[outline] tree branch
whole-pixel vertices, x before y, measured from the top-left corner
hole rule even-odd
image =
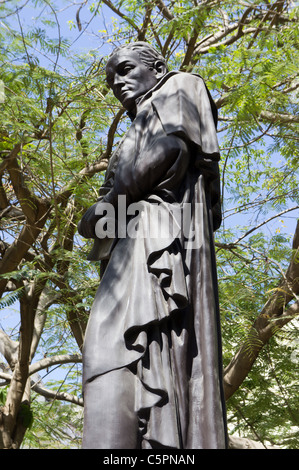
[[[37,300],[34,294],[35,283],[33,282],[24,294],[26,301],[23,300],[20,304],[21,323],[18,359],[14,368],[4,407],[2,411],[2,419],[5,431],[3,434],[4,441],[4,448],[13,448],[17,446],[16,442],[14,441],[15,435],[24,430],[24,426],[18,427],[18,415],[20,408],[22,402],[28,402],[29,398],[28,377],[30,354],[31,344],[33,332],[34,318]]]
[[[58,364],[74,363],[78,363],[82,362],[82,356],[79,354],[75,354],[73,355],[58,355],[50,357],[45,358],[33,364],[29,368],[29,376],[34,374],[42,370]],[[32,380],[31,383],[31,389],[48,399],[56,399],[69,402],[78,405],[83,406],[83,399],[77,397],[63,392],[56,392],[48,389],[40,385],[39,383]],[[0,372],[0,378],[10,382],[13,378],[13,375],[4,372]]]
[[[229,450],[230,449],[266,449],[264,448],[271,449],[278,449],[278,447],[274,446],[269,446],[268,444],[266,448],[265,445],[260,442],[255,441],[247,438],[233,436],[229,436],[228,443]]]
[[[81,183],[86,177],[90,178],[95,174],[106,170],[108,165],[108,161],[112,150],[114,138],[115,133],[119,122],[124,112],[124,108],[121,108],[116,115],[109,129],[107,137],[107,143],[106,150],[98,161],[83,168],[78,174],[67,186],[63,188],[56,194],[57,202],[58,204],[68,199],[73,192],[75,186]]]
[[[140,34],[140,30],[136,24],[127,16],[123,13],[115,6],[113,4],[110,0],[103,0],[103,3],[107,6],[115,13],[121,18],[123,19],[128,23],[137,31],[138,35]]]
[[[56,291],[54,295],[51,290],[45,286],[40,295],[37,306],[34,321],[33,335],[31,344],[30,359],[32,360],[36,351],[41,335],[42,335],[47,315],[47,308],[55,302],[59,296],[59,295]]]
[[[269,218],[258,225],[249,230],[243,235],[233,242],[233,245],[236,245],[242,240],[250,234],[262,226],[268,223],[272,220],[278,217],[280,217],[286,213],[291,212],[289,211],[297,210],[299,207],[298,205],[291,208],[286,209],[275,215]]]
[[[299,219],[297,225],[293,241],[293,247],[294,253],[284,278],[276,289],[274,293],[264,306],[261,312],[256,319],[245,340],[242,344],[237,352],[224,371],[224,389],[226,399],[230,398],[240,386],[250,371],[260,351],[273,335],[286,324],[299,314],[299,299],[287,309],[284,308],[294,297],[297,298],[299,291]]]
[[[142,27],[138,35],[138,41],[144,41],[148,27],[148,26],[150,23],[150,18],[152,10],[152,6],[150,4],[146,6],[146,10],[145,13]]]
[[[34,382],[31,386],[32,390],[33,390],[47,399],[58,400],[66,401],[83,407],[83,399],[67,393],[63,392],[57,392],[47,389],[39,384]]]
[[[18,353],[17,355],[18,347],[19,343],[15,341],[12,340],[4,331],[0,330],[0,353],[2,354],[9,365],[9,367],[13,370],[15,365],[17,361]]]
[[[170,21],[174,19],[175,18],[171,12],[166,6],[162,0],[155,0],[155,3],[164,18]]]
[[[29,366],[29,375],[33,375],[39,371],[50,367],[56,365],[70,363],[78,363],[82,362],[82,357],[80,354],[76,354],[72,355],[64,354],[66,355],[57,355],[44,358],[37,362]]]
[[[34,243],[39,235],[47,219],[48,212],[50,208],[50,204],[45,201],[39,205],[39,210],[34,223],[24,225],[18,237],[5,252],[0,264],[0,275],[9,273],[15,270],[28,251]],[[8,279],[2,277],[0,280],[0,297],[1,297],[5,289]]]
[[[299,121],[299,116],[289,114],[285,113],[272,112],[263,110],[259,116],[263,119],[269,122],[276,123],[287,124],[298,123]]]
[[[23,173],[18,163],[17,156],[17,149],[21,147],[17,144],[8,159],[7,166],[6,168],[10,176],[10,179],[16,196],[21,206],[23,212],[29,221],[34,221],[39,208],[40,202],[38,198],[33,195],[26,185],[24,181]]]

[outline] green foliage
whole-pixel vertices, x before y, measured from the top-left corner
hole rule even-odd
[[[299,419],[297,402],[298,390],[298,364],[293,362],[290,352],[292,341],[296,336],[296,331],[294,327],[290,327],[271,340],[260,356],[258,361],[240,390],[228,401],[228,411],[232,433],[243,433],[246,426],[247,437],[264,442],[265,446],[274,445],[284,448],[298,448],[298,429]],[[258,385],[258,393],[254,393]]]
[[[240,344],[244,345],[249,357],[256,338],[251,326],[285,275],[291,255],[292,238],[299,205],[298,152],[298,10],[287,2],[238,2],[234,0],[195,2],[189,0],[169,2],[110,0],[78,3],[32,0],[21,5],[17,2],[2,2],[0,6],[0,79],[4,84],[5,101],[0,104],[0,220],[2,232],[0,243],[1,328],[17,341],[24,332],[32,335],[27,318],[34,319],[38,344],[29,363],[39,363],[45,358],[79,353],[86,323],[99,281],[100,266],[85,259],[93,244],[79,236],[75,227],[85,209],[97,199],[109,156],[129,124],[125,115],[119,117],[119,104],[108,89],[105,80],[105,62],[114,45],[138,39],[150,42],[167,58],[170,69],[181,69],[203,75],[219,109],[219,139],[221,147],[221,179],[223,203],[223,224],[216,234],[216,245],[223,338],[223,355],[224,367],[230,363]],[[298,448],[298,427],[296,363],[292,354],[297,346],[297,324],[293,321],[284,326],[264,347],[242,385],[228,402],[229,432],[287,448]],[[60,399],[46,398],[40,393],[32,392],[30,405],[20,408],[19,415],[27,429],[23,444],[25,448],[79,448],[82,429],[82,407],[60,400],[62,392],[81,399],[81,365],[62,362],[41,368],[37,382]],[[0,387],[0,403],[4,406],[9,390],[6,384]],[[8,315],[14,315],[14,325],[4,323]],[[18,308],[27,315],[12,314]]]
[[[80,407],[76,408],[57,400],[45,402],[40,400],[37,395],[34,395],[31,406],[34,417],[31,428],[27,432],[22,445],[23,449],[33,448],[44,449],[54,448],[59,449],[76,449],[80,446],[80,442],[82,430],[82,410]]]
[[[33,413],[31,408],[29,404],[22,403],[19,411],[18,417],[21,421],[23,426],[24,426],[29,429],[30,429],[33,423]]]
[[[7,395],[7,391],[6,387],[1,387],[0,390],[0,406],[3,406],[5,403]]]
[[[19,289],[21,290],[17,290],[10,293],[6,295],[1,299],[0,304],[0,309],[3,309],[11,306],[16,303],[15,302],[19,300],[19,299],[22,294],[23,288]]]

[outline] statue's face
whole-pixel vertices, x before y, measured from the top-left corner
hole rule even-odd
[[[108,62],[106,68],[106,73],[107,81],[117,99],[118,99],[127,110],[133,112],[135,108],[135,103],[136,99],[144,94],[157,84],[159,76],[159,73],[154,69],[150,69],[141,61],[137,52],[129,49],[125,49],[116,53]]]

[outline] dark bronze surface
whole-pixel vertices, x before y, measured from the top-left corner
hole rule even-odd
[[[121,449],[154,448],[214,449],[226,447],[225,409],[222,388],[221,340],[213,232],[221,225],[221,218],[218,162],[220,157],[216,133],[217,110],[202,78],[197,75],[168,71],[165,62],[146,44],[135,45],[136,49],[119,49],[109,60],[106,69],[108,83],[131,117],[133,123],[111,158],[99,199],[84,215],[78,227],[80,235],[94,239],[94,247],[88,259],[102,262],[104,271],[93,305],[86,333],[83,355],[84,419],[83,448]],[[99,239],[99,230],[106,231],[108,221],[115,230],[113,236]],[[104,210],[111,207],[111,218]]]

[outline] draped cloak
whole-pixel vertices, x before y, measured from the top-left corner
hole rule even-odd
[[[83,351],[83,386],[97,377],[106,377],[109,385],[109,372],[127,367],[137,376],[135,393],[135,406],[140,422],[142,437],[141,448],[177,448],[194,449],[226,447],[225,407],[222,386],[221,340],[213,233],[221,224],[218,160],[220,156],[216,133],[217,110],[201,76],[178,72],[170,72],[165,75],[156,86],[138,101],[136,115],[127,133],[110,159],[99,201],[111,203],[117,208],[118,196],[126,195],[127,209],[130,204],[138,202],[139,217],[134,219],[135,236],[119,236],[112,240],[96,240],[89,259],[94,260],[104,259],[105,268],[92,308],[87,328]],[[164,154],[163,161],[157,161],[154,150],[160,139],[172,135],[188,144],[173,159]],[[188,208],[188,223],[183,228],[182,213]]]

